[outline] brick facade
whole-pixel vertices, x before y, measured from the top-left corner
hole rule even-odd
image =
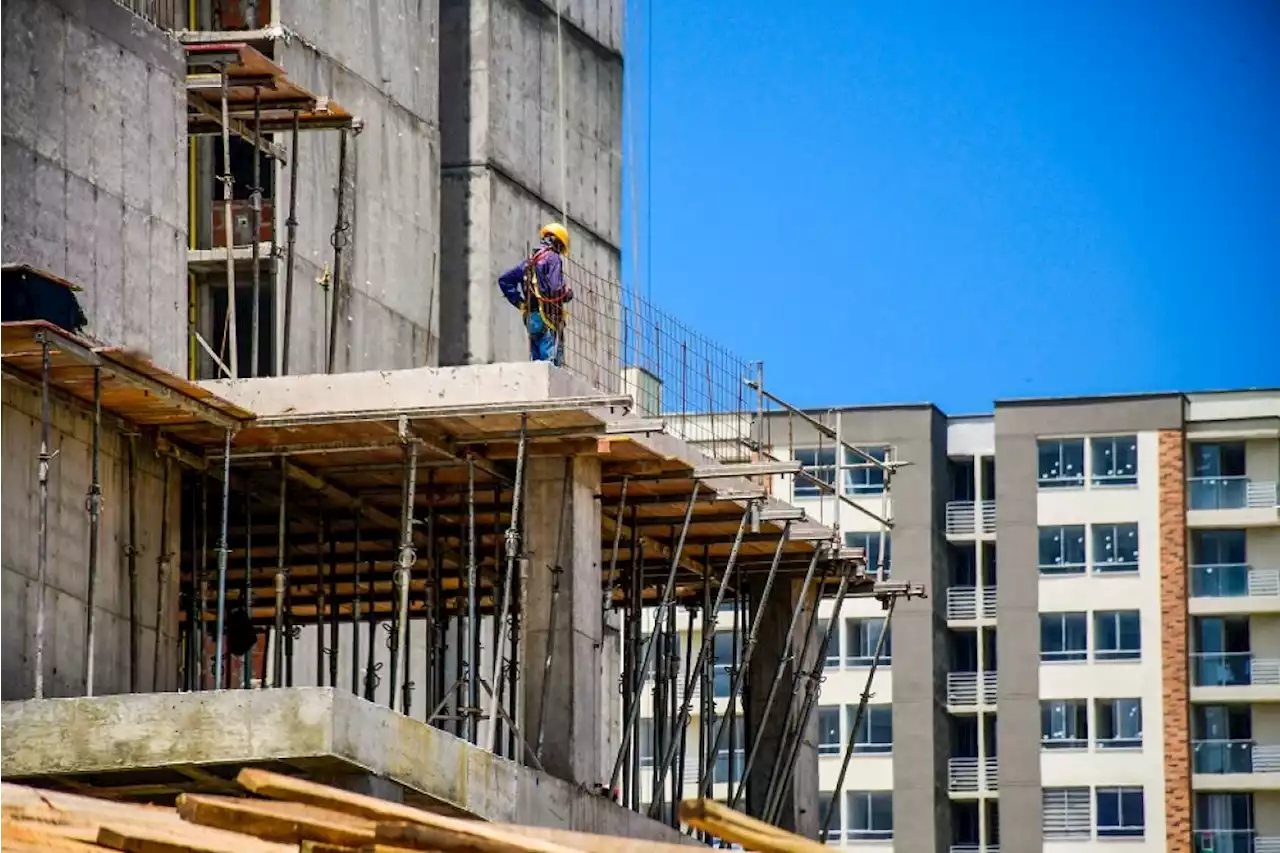
[[[1170,853],[1193,853],[1191,777],[1188,626],[1186,544],[1186,479],[1183,432],[1169,429],[1158,434],[1161,610],[1166,850]]]

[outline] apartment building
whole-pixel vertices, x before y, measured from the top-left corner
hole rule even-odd
[[[826,652],[816,722],[821,810],[834,809],[828,843],[868,851],[1182,851],[1263,853],[1280,847],[1280,391],[1243,391],[996,402],[993,415],[948,417],[931,405],[860,407],[808,413],[840,434],[841,446],[794,414],[772,417],[763,430],[776,455],[796,458],[829,489],[800,477],[779,478],[775,488],[818,520],[838,523],[845,545],[866,548],[870,566],[878,565],[882,542],[889,577],[926,583],[931,597],[901,603],[887,625],[881,602],[863,598],[820,602],[818,630],[839,619]],[[740,777],[752,737],[737,720],[715,756],[698,757],[708,730],[697,715],[724,715],[734,656],[741,649],[749,615],[728,610],[718,620],[713,701],[696,697],[684,768],[686,783],[692,787],[700,766],[714,769],[713,796],[728,798]],[[672,665],[700,643],[698,616],[679,613]],[[853,444],[876,458],[902,461],[885,490],[883,472],[842,445]],[[643,766],[652,764],[653,702],[643,708]],[[835,790],[843,752],[851,739],[855,747],[842,791]],[[882,631],[889,631],[874,680],[866,679]],[[854,731],[860,696],[869,689],[868,704]],[[884,533],[875,517],[888,515],[894,526]]]

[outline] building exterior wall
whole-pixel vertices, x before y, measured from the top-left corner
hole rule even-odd
[[[100,340],[141,350],[161,367],[184,373],[187,356],[185,333],[187,220],[185,206],[186,188],[185,65],[176,41],[115,3],[62,0],[16,0],[4,3],[3,110],[3,261],[42,268],[83,288],[78,296],[89,321],[86,331]]]

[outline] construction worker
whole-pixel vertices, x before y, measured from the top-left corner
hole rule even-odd
[[[564,280],[562,256],[568,253],[569,239],[567,229],[559,223],[549,223],[540,228],[540,246],[531,256],[501,275],[498,281],[502,293],[511,304],[521,310],[529,339],[531,359],[535,361],[549,361],[558,366],[563,366],[564,325],[566,318],[565,306],[573,299],[572,287]]]

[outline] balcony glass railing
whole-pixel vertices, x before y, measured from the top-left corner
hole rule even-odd
[[[1246,564],[1203,564],[1190,566],[1192,597],[1257,597],[1280,596],[1280,570],[1255,568]]]
[[[1193,773],[1205,774],[1253,773],[1253,742],[1249,740],[1195,740],[1193,744]]]
[[[1197,477],[1188,479],[1188,507],[1192,510],[1208,510],[1254,508],[1275,508],[1279,503],[1280,492],[1276,482],[1252,480],[1246,476],[1229,476],[1225,477]]]
[[[1207,829],[1194,831],[1196,853],[1280,853],[1280,836],[1260,836],[1255,829]]]
[[[1197,652],[1192,654],[1193,685],[1203,687],[1218,687],[1252,685],[1262,685],[1273,686],[1280,685],[1280,659],[1257,658],[1250,652]]]

